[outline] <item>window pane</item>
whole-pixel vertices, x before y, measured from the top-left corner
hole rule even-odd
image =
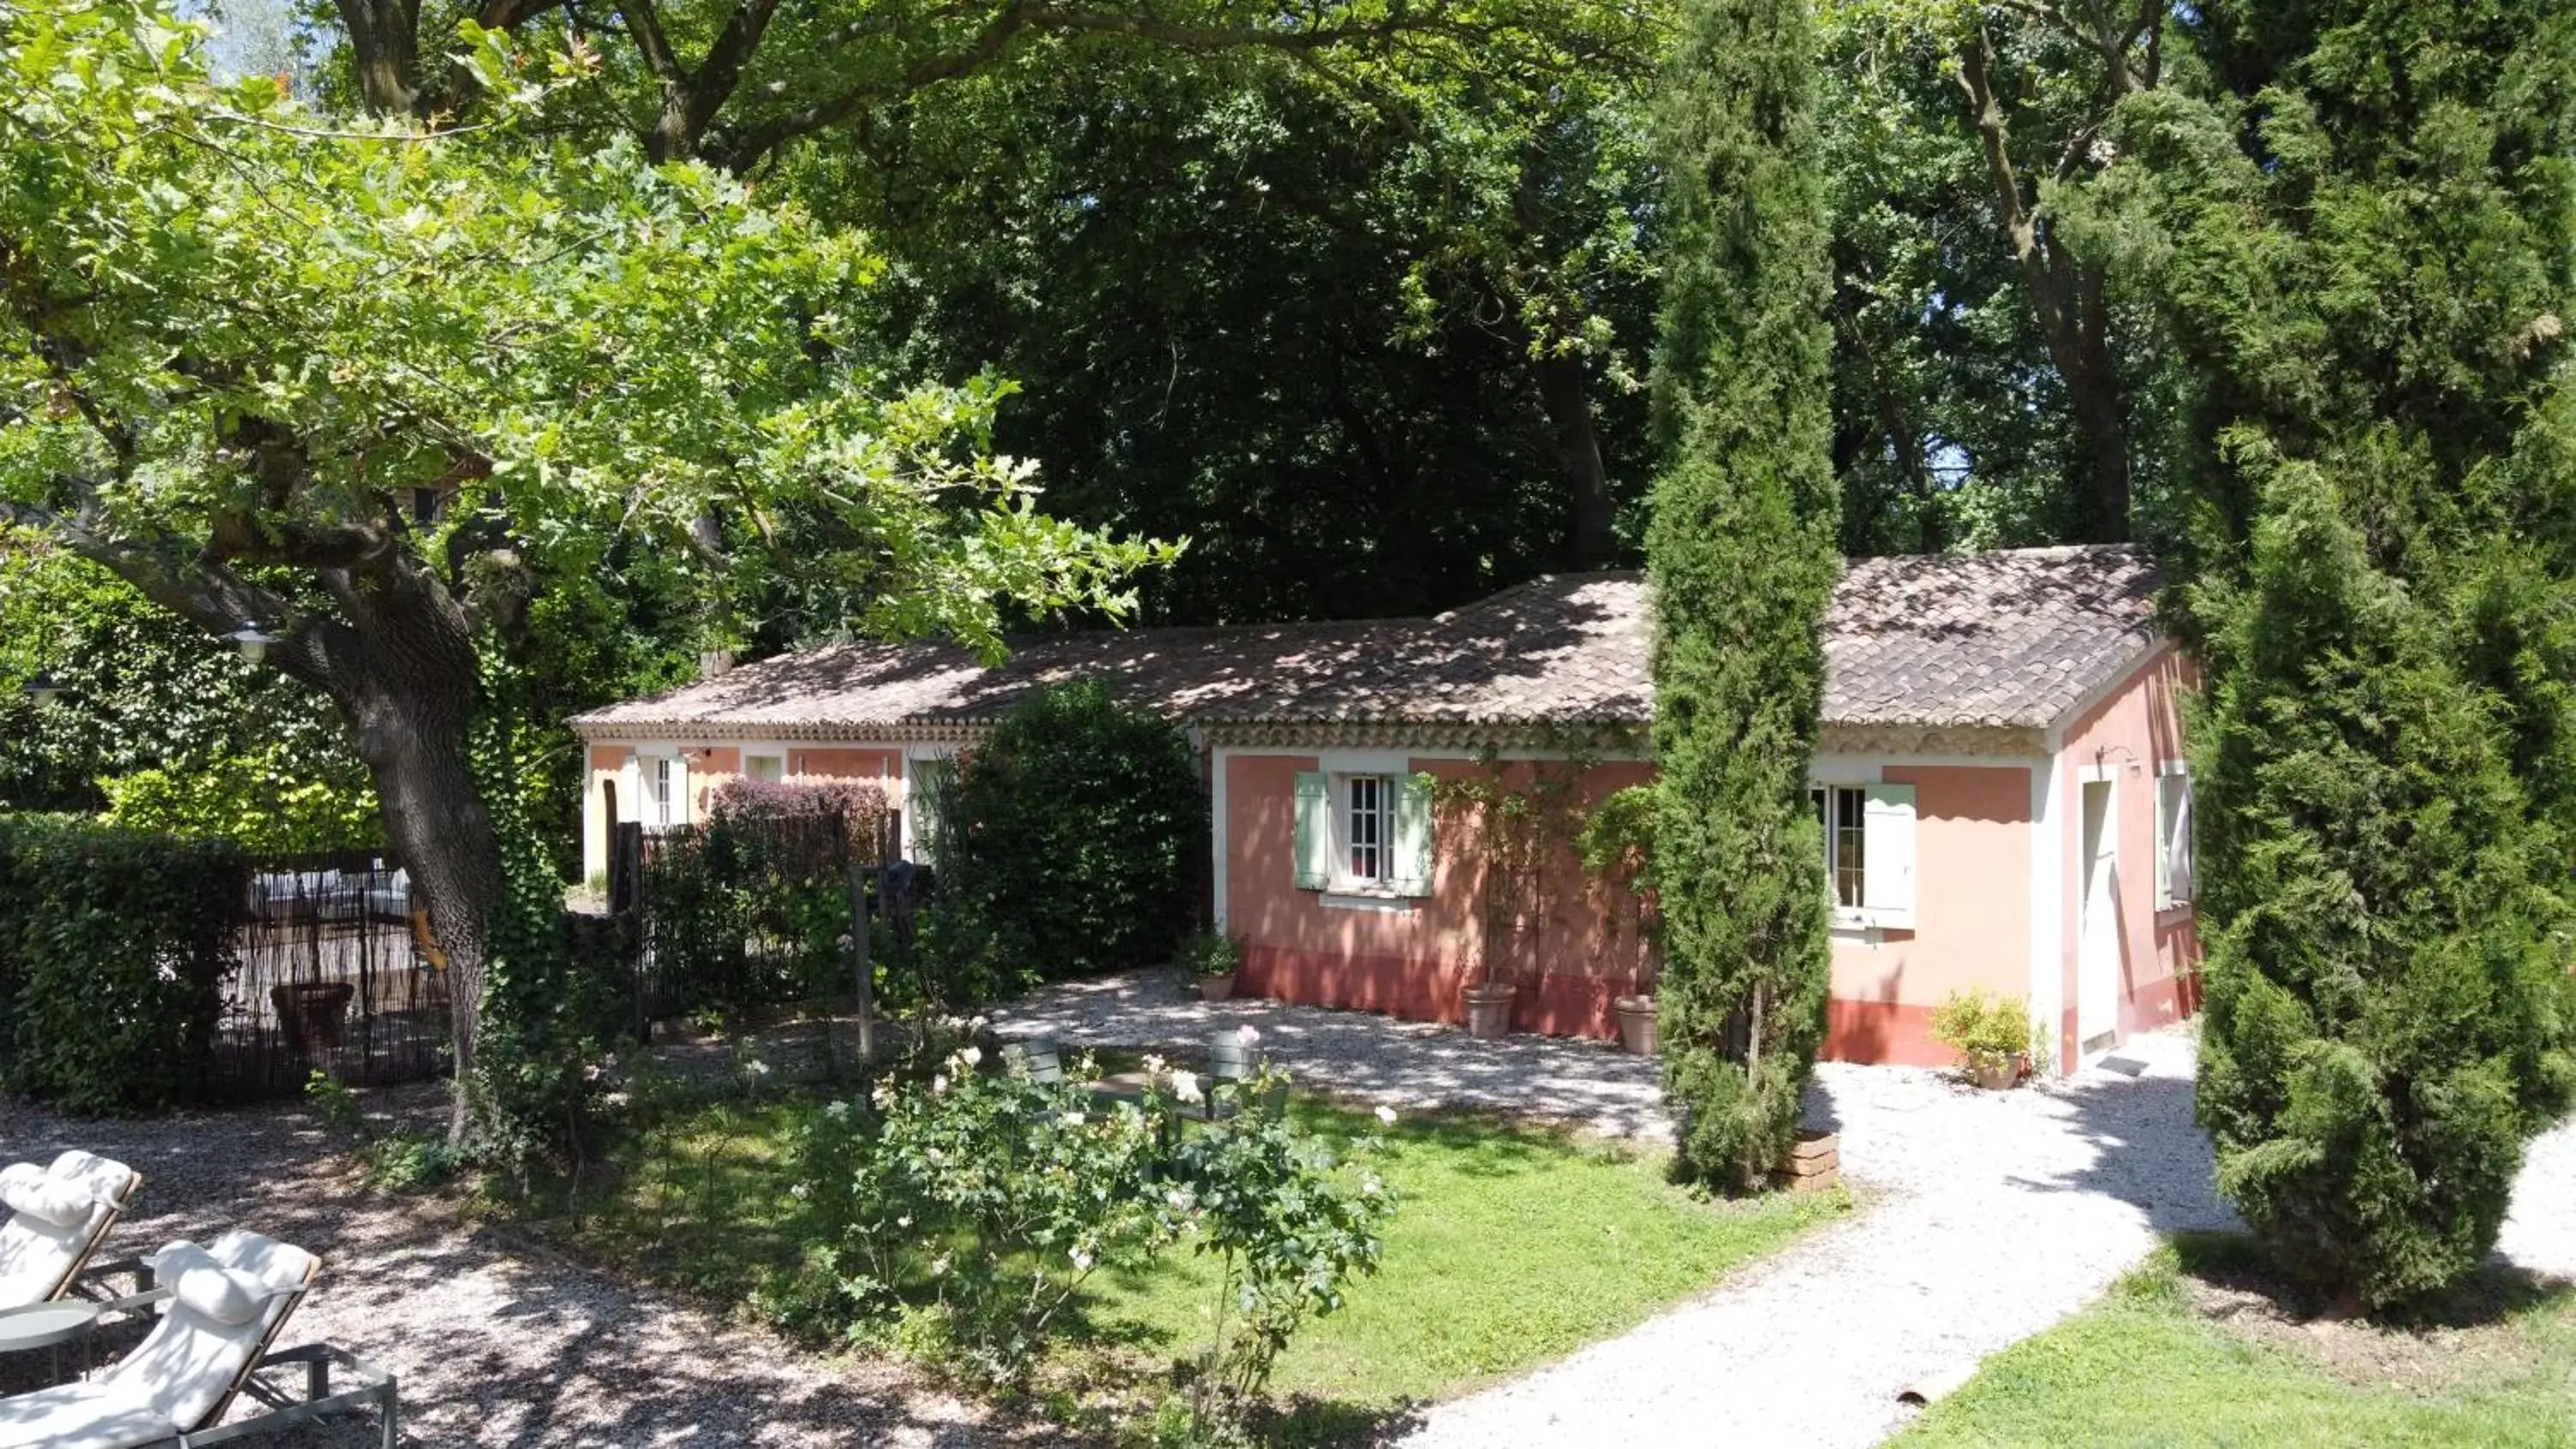
[[[1867,791],[1851,788],[1837,788],[1833,793],[1834,872],[1837,905],[1857,910],[1865,904],[1863,884],[1865,865],[1866,815]]]
[[[1348,782],[1348,808],[1346,823],[1350,873],[1355,879],[1376,880],[1383,876],[1383,780],[1377,776],[1352,776]]]
[[[758,781],[776,783],[784,780],[785,762],[783,756],[771,755],[752,755],[745,758],[745,773],[748,778]]]

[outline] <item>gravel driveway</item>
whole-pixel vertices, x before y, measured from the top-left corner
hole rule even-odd
[[[397,1374],[409,1444],[434,1449],[465,1445],[514,1446],[890,1446],[894,1449],[965,1449],[1007,1437],[958,1401],[921,1390],[898,1371],[878,1364],[829,1364],[670,1298],[616,1283],[534,1245],[471,1222],[443,1203],[373,1194],[340,1167],[345,1145],[296,1105],[143,1122],[64,1120],[0,1100],[0,1161],[42,1159],[75,1145],[125,1160],[147,1176],[140,1215],[121,1226],[110,1248],[119,1257],[238,1223],[317,1251],[325,1261],[324,1280],[287,1329],[289,1342],[331,1339]],[[372,1419],[275,1443],[376,1449]],[[443,1100],[435,1089],[375,1094],[369,1105],[435,1121]]]

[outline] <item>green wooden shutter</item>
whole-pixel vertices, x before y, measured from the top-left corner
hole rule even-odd
[[[1416,898],[1431,895],[1433,870],[1433,820],[1432,781],[1428,775],[1414,774],[1393,779],[1393,850],[1388,885],[1395,893]]]
[[[1910,930],[1915,924],[1916,789],[1913,785],[1881,784],[1867,787],[1864,820],[1863,896],[1872,925]]]
[[[1329,779],[1323,772],[1299,772],[1295,778],[1294,853],[1295,887],[1319,890],[1326,888],[1333,873],[1333,838]]]

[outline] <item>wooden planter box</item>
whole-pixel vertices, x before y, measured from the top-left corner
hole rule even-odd
[[[1838,1134],[1803,1129],[1796,1135],[1784,1167],[1773,1174],[1773,1186],[1790,1191],[1809,1192],[1827,1190],[1839,1180]]]

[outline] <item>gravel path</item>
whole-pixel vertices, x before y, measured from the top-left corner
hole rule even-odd
[[[289,1341],[333,1340],[397,1374],[409,1446],[493,1446],[897,1446],[901,1449],[964,1449],[1005,1439],[982,1415],[879,1364],[831,1364],[659,1294],[618,1284],[521,1239],[472,1222],[443,1203],[373,1194],[340,1167],[345,1144],[294,1105],[149,1122],[65,1120],[0,1100],[0,1161],[47,1159],[69,1145],[124,1159],[147,1176],[141,1213],[119,1228],[110,1250],[120,1257],[239,1223],[316,1251],[325,1259],[325,1278],[288,1328]],[[342,1449],[375,1449],[372,1419],[277,1443]],[[434,1119],[441,1097],[415,1089],[370,1100],[401,1115]]]

